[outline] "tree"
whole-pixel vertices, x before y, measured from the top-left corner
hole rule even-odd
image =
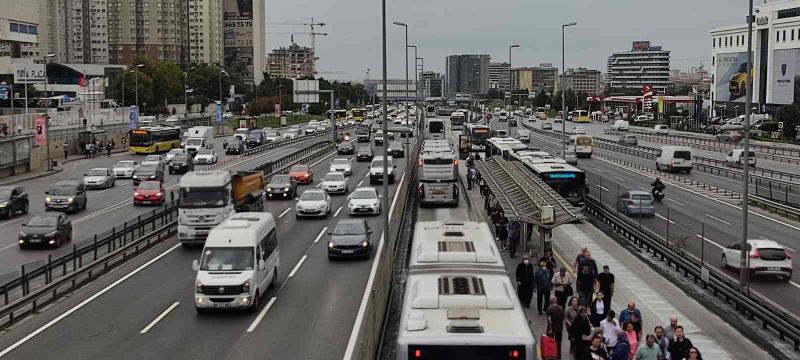
[[[545,92],[540,90],[536,95],[534,99],[534,103],[535,107],[543,107],[551,101],[551,100],[547,95]]]
[[[783,122],[784,136],[791,139],[795,138],[797,131],[796,127],[800,125],[800,110],[797,105],[785,105],[780,108],[777,115],[777,122]]]

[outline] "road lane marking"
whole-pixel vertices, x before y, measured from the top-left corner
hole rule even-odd
[[[357,187],[360,187],[363,183],[365,179],[362,179],[362,180],[358,182]]]
[[[288,208],[282,212],[279,216],[279,218],[281,218],[288,213],[291,209],[291,208],[292,207]]]
[[[294,277],[294,276],[306,259],[308,255],[303,255],[303,256],[296,265],[288,276],[288,278],[290,278]]]
[[[29,334],[8,347],[0,351],[0,357],[3,357],[39,334],[96,299],[141,271],[167,255],[176,249],[180,248],[182,246],[179,242],[151,260],[132,271],[121,278],[70,309],[44,325],[35,330]]]
[[[21,216],[13,220],[10,220],[1,224],[0,223],[0,228],[5,227],[5,226],[14,224],[18,222],[22,222],[27,219],[26,218]]]
[[[727,225],[731,225],[731,223],[716,217],[712,215],[705,213],[707,214],[703,214],[706,216],[713,219],[723,223]]]
[[[647,189],[641,186],[638,186],[636,187],[644,191],[649,191],[649,189]]]
[[[625,182],[625,181],[624,179],[617,176],[614,176],[615,178],[623,182]]]
[[[0,251],[2,251],[8,249],[12,247],[14,247],[18,246],[18,242],[15,242],[11,244],[1,248],[0,247]]]
[[[326,227],[328,226],[324,227],[323,228],[315,239],[314,242],[314,243],[318,243],[319,241],[323,235],[327,230],[328,228]]]
[[[247,330],[248,334],[254,331],[257,326],[266,314],[273,304],[276,301],[277,297],[272,297],[264,308],[250,326]]]
[[[140,334],[145,334],[153,327],[165,317],[181,303],[179,302],[175,302],[157,317],[143,329],[140,332]]]
[[[677,201],[671,199],[667,199],[667,200],[672,202],[683,207],[686,207],[686,205]]]
[[[656,216],[662,219],[663,220],[667,221],[671,224],[675,224],[675,222],[671,220],[667,219],[667,218],[657,213],[655,213],[655,217]]]
[[[320,188],[318,187],[322,186],[322,182],[320,182],[314,187],[316,188]]]
[[[607,192],[611,191],[610,190],[598,184],[596,184],[596,186]]]
[[[790,281],[790,284],[798,288],[800,288],[800,284],[793,282],[795,281]]]
[[[342,207],[340,206],[335,213],[333,217],[337,217],[342,209]]]
[[[593,167],[594,170],[600,173],[603,173],[603,171],[595,167]]]
[[[721,249],[724,249],[724,247],[717,243],[707,238],[700,235],[701,234],[696,234],[697,237],[700,238],[705,241],[711,243],[711,244],[716,246]]]

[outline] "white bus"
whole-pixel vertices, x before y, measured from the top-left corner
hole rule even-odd
[[[486,147],[486,141],[490,138],[491,134],[491,130],[489,126],[478,124],[466,124],[466,133],[469,137],[472,152],[479,151],[484,151]]]
[[[426,139],[431,139],[438,140],[445,139],[445,123],[443,119],[432,118],[427,120],[426,129]]]
[[[593,150],[593,138],[588,135],[575,135],[574,143],[575,151],[577,157],[591,158]]]
[[[426,117],[430,118],[434,118],[437,116],[436,111],[436,107],[432,105],[427,105],[426,108]]]
[[[420,170],[418,182],[417,195],[421,206],[436,205],[453,206],[457,206],[459,202],[458,171],[458,154],[451,148],[446,148],[438,146],[435,147],[423,145],[423,151],[420,157],[419,162]]]
[[[465,113],[460,111],[457,111],[452,113],[450,119],[451,125],[451,129],[454,130],[462,130],[464,129],[464,125],[466,121],[466,117]]]
[[[486,141],[486,157],[487,159],[495,155],[499,155],[507,159],[515,152],[529,150],[528,146],[516,139],[509,137],[492,137]]]
[[[396,360],[421,359],[521,359],[532,360],[536,358],[535,340],[516,294],[514,286],[507,274],[499,251],[487,223],[446,221],[442,222],[420,222],[416,224],[397,342]]]

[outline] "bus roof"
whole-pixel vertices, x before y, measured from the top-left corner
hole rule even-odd
[[[416,223],[409,267],[410,270],[437,268],[442,269],[454,269],[465,268],[495,270],[505,273],[505,268],[494,238],[487,223],[468,221],[429,221]]]
[[[567,172],[584,173],[583,171],[571,165],[565,163],[557,162],[539,162],[531,161],[526,159],[522,161],[527,167],[533,171],[538,174],[552,172]]]

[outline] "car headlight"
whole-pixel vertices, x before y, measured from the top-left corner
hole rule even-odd
[[[139,178],[138,177],[138,175],[134,174],[132,177],[135,179]]]
[[[135,196],[139,196],[140,194],[138,192],[134,192],[133,196],[134,195]]]
[[[163,195],[161,193],[157,193],[156,195],[157,197],[161,197]]]
[[[360,243],[361,248],[362,247],[366,247],[368,246],[368,242],[366,241],[364,241]]]
[[[329,248],[334,248],[334,246],[333,242],[329,242],[328,245]]]
[[[250,291],[250,280],[246,280],[244,284],[242,284],[242,291],[245,292],[249,293]]]
[[[309,178],[309,174],[304,174],[303,177],[307,178],[308,176]]]
[[[67,197],[67,202],[70,203],[72,203],[74,199],[74,197],[69,197],[68,199]]]
[[[289,187],[285,187],[284,186],[283,191],[289,191]]]
[[[202,290],[203,286],[201,282],[200,281],[196,281],[196,293],[202,293]]]
[[[52,200],[52,198],[48,196],[45,198],[46,202],[51,202]]]
[[[8,202],[2,202],[1,204],[0,202],[0,207],[6,207],[8,204]]]
[[[267,192],[273,192],[274,190],[275,189],[269,188],[267,188]]]

